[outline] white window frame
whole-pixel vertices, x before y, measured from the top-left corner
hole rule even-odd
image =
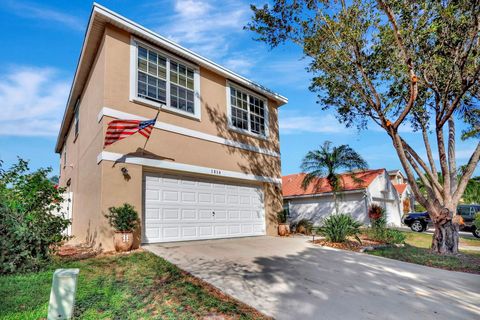
[[[199,67],[180,58],[178,58],[162,50],[145,43],[131,36],[130,53],[130,101],[139,103],[156,108],[160,108],[163,110],[197,120],[201,120],[200,82],[200,72]],[[164,104],[147,99],[138,96],[138,72],[137,68],[138,48],[139,45],[148,49],[162,56],[167,60],[166,65],[166,103]],[[170,62],[171,60],[175,62],[186,66],[194,71],[194,113],[181,110],[171,106],[170,87]]]
[[[67,164],[67,148],[66,143],[65,141],[64,145],[62,153],[63,153],[63,169],[65,169]]]
[[[228,80],[226,82],[226,99],[228,123],[228,127],[230,130],[238,132],[247,135],[266,140],[269,136],[269,114],[268,99],[252,91],[241,86],[235,84]],[[265,124],[264,122],[265,130],[265,134],[258,134],[251,131],[250,114],[250,106],[248,109],[248,130],[243,129],[235,127],[232,123],[231,112],[231,88],[242,92],[247,94],[248,103],[250,103],[250,95],[264,102],[264,108],[265,112],[264,116]]]
[[[77,99],[77,100],[74,111],[74,135],[75,135],[74,139],[76,140],[77,137],[79,133],[79,113],[80,103],[80,99]]]

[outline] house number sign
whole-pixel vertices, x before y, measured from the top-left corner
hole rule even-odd
[[[220,175],[222,175],[222,171],[217,169],[211,169],[210,172],[211,170],[211,174]]]

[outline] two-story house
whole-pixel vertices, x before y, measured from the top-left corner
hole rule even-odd
[[[56,145],[56,152],[60,154],[60,186],[65,187],[71,196],[71,232],[75,242],[86,242],[108,249],[112,248],[112,230],[104,216],[109,207],[128,203],[133,205],[141,215],[141,224],[136,237],[136,244],[277,234],[276,214],[282,207],[280,158],[277,110],[287,99],[101,6],[94,4]],[[158,118],[147,144],[144,136],[136,134],[107,146],[103,146],[108,123],[115,119],[153,119],[160,108]]]

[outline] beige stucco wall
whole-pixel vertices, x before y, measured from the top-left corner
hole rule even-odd
[[[143,186],[142,177],[145,172],[161,171],[136,165],[106,161],[96,164],[97,155],[102,151],[103,139],[110,117],[105,117],[98,123],[97,116],[102,107],[106,107],[149,118],[154,117],[157,109],[129,101],[130,71],[130,34],[112,26],[107,26],[102,44],[82,99],[80,115],[80,134],[75,144],[71,133],[67,139],[67,154],[73,163],[73,168],[67,168],[61,172],[61,186],[71,177],[74,198],[74,214],[72,231],[77,242],[89,241],[107,250],[113,249],[112,231],[103,215],[109,207],[131,203],[143,217]],[[277,178],[281,177],[280,158],[266,155],[157,129],[154,130],[145,150],[149,157],[205,167],[239,172]],[[264,140],[242,134],[229,130],[227,126],[227,118],[226,79],[200,67],[201,121],[162,110],[159,116],[160,121],[279,152],[278,133],[278,114],[274,101],[269,101],[269,138]],[[282,209],[281,190],[274,184],[248,181],[252,184],[263,185],[265,194],[265,207],[267,234],[277,235],[276,213]],[[124,154],[139,153],[146,139],[142,136],[137,134],[107,147],[104,151],[109,151]],[[126,167],[131,178],[125,179],[121,172],[121,167]],[[136,246],[140,240],[140,233],[137,233]]]
[[[69,130],[66,141],[67,158],[66,166],[62,166],[64,162],[62,151],[60,162],[60,186],[67,187],[67,190],[73,192],[73,200],[72,233],[74,237],[71,241],[75,243],[88,243],[97,244],[96,239],[103,222],[99,217],[101,205],[101,167],[97,165],[96,159],[98,154],[102,149],[103,134],[102,127],[96,120],[98,113],[103,106],[104,92],[105,46],[101,44],[94,64],[92,68],[84,91],[80,98],[79,113],[79,135],[75,137],[73,122]],[[70,179],[70,186],[66,185]]]

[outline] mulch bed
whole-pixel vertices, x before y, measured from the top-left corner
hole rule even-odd
[[[357,240],[351,239],[347,239],[347,241],[343,243],[337,243],[328,241],[324,239],[315,240],[313,243],[318,245],[331,247],[333,248],[359,252],[365,247],[376,246],[386,244],[381,242],[373,240],[368,239],[365,235],[360,235],[359,237],[362,241],[361,245]]]
[[[93,248],[94,247],[84,244],[79,244],[77,245],[63,245],[58,248],[57,249],[56,255],[63,260],[69,261],[73,261],[85,259],[97,256],[101,253],[101,250]]]

